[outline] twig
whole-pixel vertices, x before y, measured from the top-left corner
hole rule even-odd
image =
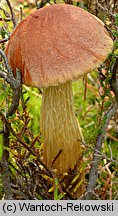
[[[116,57],[116,59],[114,63],[111,68],[112,77],[110,82],[111,86],[111,88],[113,91],[116,97],[117,102],[118,104],[118,57]]]
[[[51,177],[53,177],[53,175],[52,171],[50,171],[42,160],[38,157],[37,156],[37,154],[29,147],[31,146],[29,146],[16,134],[14,130],[11,126],[9,122],[1,111],[0,110],[0,114],[3,120],[7,125],[8,128],[13,135],[14,136],[16,137],[18,142],[20,143],[33,155],[37,157],[37,160],[46,170],[50,176]]]
[[[9,168],[8,161],[9,157],[9,153],[5,148],[3,151],[2,159],[0,165],[1,163],[1,174],[3,186],[5,195],[4,199],[8,200],[12,200],[13,195],[12,192],[10,177]],[[9,147],[9,129],[8,129],[6,124],[4,124],[3,142],[5,146],[5,147]]]
[[[7,18],[10,18],[10,14],[4,9],[5,8],[0,7],[0,10],[2,10],[4,14]],[[2,19],[3,19],[3,18],[2,17]],[[10,20],[11,20],[12,19],[10,19]]]
[[[53,165],[54,165],[56,161],[59,157],[63,150],[61,148],[55,157],[52,162],[51,167],[53,167]]]
[[[21,6],[20,8],[20,21],[22,21],[23,17],[23,10]]]
[[[89,79],[93,85],[98,87],[98,85],[95,80],[94,80],[90,74],[89,72],[87,75],[88,80]]]
[[[109,158],[104,154],[102,154],[99,150],[94,147],[91,146],[87,144],[83,141],[81,140],[77,140],[82,143],[82,145],[86,147],[88,150],[88,148],[92,150],[94,153],[95,151],[95,154],[99,157],[103,157],[101,158],[108,160],[106,161],[112,162],[118,165],[118,162],[115,160],[111,158]]]
[[[15,29],[16,25],[17,27],[17,22],[12,8],[11,4],[9,0],[6,0],[7,3],[9,7],[11,14],[12,21]]]
[[[98,169],[99,160],[98,151],[100,151],[102,146],[103,141],[105,136],[104,137],[106,130],[106,128],[110,120],[114,114],[115,114],[118,107],[118,104],[115,102],[113,105],[104,116],[106,119],[106,121],[102,128],[102,133],[98,135],[98,137],[96,145],[96,149],[94,153],[93,160],[93,161],[90,172],[89,176],[89,180],[87,188],[87,191],[85,192],[90,192],[86,194],[86,198],[85,196],[84,198],[89,200],[93,198],[93,193],[95,186],[98,175],[97,171]]]
[[[8,160],[9,162],[9,151],[8,153],[7,148],[9,148],[9,138],[10,132],[5,122],[3,125],[3,148],[4,146],[3,150],[1,164],[1,175],[4,191],[5,196],[4,199],[9,200],[7,199],[11,200],[13,196],[11,185],[10,174],[9,165]],[[5,85],[4,86],[4,90],[6,90],[6,85]],[[6,98],[6,107],[7,105],[7,96]],[[6,112],[7,108],[5,110],[5,115],[6,117]],[[5,84],[5,81],[4,83]]]
[[[84,192],[86,193],[82,195],[79,199],[82,200],[87,200],[87,198],[85,197],[91,196],[91,193],[94,198],[95,196],[95,200],[100,200],[99,196],[93,191],[92,192],[90,191],[86,191],[88,192]]]
[[[21,76],[19,71],[16,71],[16,78],[14,78],[12,71],[8,63],[6,56],[2,50],[0,48],[0,54],[4,60],[4,64],[6,68],[7,72],[1,71],[0,72],[0,77],[4,78],[4,80],[8,82],[11,86],[13,93],[12,98],[12,102],[10,107],[7,113],[6,114],[6,119],[13,114],[16,110],[18,106],[19,102],[20,95],[21,89]],[[3,152],[1,164],[2,169],[2,173],[1,173],[4,190],[5,195],[5,199],[12,199],[13,196],[12,191],[10,177],[9,167],[8,163],[9,157],[9,152],[5,149],[4,148]],[[9,136],[10,132],[9,128],[6,121],[5,123],[4,121],[3,139],[3,143],[4,147],[9,147]]]
[[[114,103],[109,110],[105,113],[103,117],[105,120],[105,124],[102,126],[101,131],[102,131],[101,134],[98,135],[96,146],[96,150],[95,150],[92,162],[93,162],[91,168],[89,176],[88,187],[87,185],[86,197],[85,195],[84,199],[89,199],[89,200],[93,198],[93,193],[95,186],[98,174],[97,172],[98,168],[99,160],[99,156],[97,155],[98,151],[100,152],[104,138],[105,138],[105,134],[107,126],[110,120],[115,114],[118,108],[118,58],[116,58],[116,60],[114,64],[112,66],[111,70],[112,74],[113,74],[109,84],[111,85],[111,89],[112,89],[116,97],[115,96],[115,101]]]
[[[10,37],[6,37],[8,38],[0,39],[0,43],[3,43],[8,41]]]
[[[4,79],[4,81],[8,82],[10,84],[11,83],[11,79],[8,77],[6,72],[2,71],[0,71],[0,77]]]
[[[2,18],[0,16],[0,21],[9,22],[12,20],[9,18],[10,19]]]
[[[7,72],[0,71],[0,77],[1,77],[7,82],[10,84],[13,92],[12,98],[12,102],[7,114],[6,113],[6,117],[12,116],[13,114],[16,110],[19,104],[19,102],[21,91],[21,75],[19,71],[20,70],[16,70],[16,79],[13,75],[12,71],[10,67],[6,56],[2,50],[0,48],[0,53],[3,59],[4,59],[4,63],[7,70]]]
[[[9,66],[7,58],[4,52],[0,49],[0,54],[4,60],[4,63],[7,70],[10,76],[13,77],[13,76],[10,66]]]
[[[34,92],[36,91],[30,90],[32,89],[25,85],[22,86],[29,92],[31,92],[31,94],[35,95],[37,97],[43,98],[41,96],[42,92],[41,89],[38,88],[39,92],[40,93]]]
[[[97,1],[97,9],[101,11],[100,12],[102,11],[113,18],[114,20],[116,16],[114,16],[116,15],[110,12],[109,11],[108,9],[104,7],[99,3]]]

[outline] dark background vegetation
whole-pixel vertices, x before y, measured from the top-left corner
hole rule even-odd
[[[49,4],[62,3],[72,4],[81,7],[100,18],[104,23],[111,36],[114,41],[114,47],[112,52],[104,64],[96,71],[94,71],[84,79],[80,79],[73,83],[75,113],[81,126],[85,142],[82,143],[83,149],[84,165],[80,168],[86,172],[86,192],[79,199],[118,199],[118,114],[117,110],[118,104],[118,4],[117,0],[70,0],[60,1],[56,0],[52,1],[48,0],[39,1],[35,0],[0,0],[0,49],[3,51],[0,51],[0,94],[0,199],[75,199],[76,191],[80,184],[77,180],[79,176],[76,169],[70,170],[68,174],[63,175],[63,177],[59,179],[53,171],[45,166],[42,161],[42,149],[43,141],[40,132],[40,112],[42,92],[41,89],[30,88],[25,86],[20,87],[20,75],[17,80],[13,80],[12,73],[9,81],[4,75],[4,71],[11,72],[7,63],[4,53],[5,47],[10,35],[17,24],[29,14],[37,9]],[[21,90],[21,96],[18,95]]]

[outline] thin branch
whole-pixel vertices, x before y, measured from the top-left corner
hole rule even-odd
[[[10,77],[9,76],[6,72],[0,71],[0,77],[4,79],[6,82],[10,84],[13,92],[12,96],[12,100],[11,105],[6,115],[6,117],[12,116],[13,114],[16,110],[19,104],[19,102],[21,91],[21,76],[19,72],[16,73],[18,74],[16,78],[17,79],[13,78],[13,79]]]
[[[117,102],[118,104],[118,57],[116,57],[116,59],[114,63],[111,68],[112,78],[110,84],[111,84],[111,88],[113,91],[116,97]]]
[[[9,200],[12,199],[13,195],[11,186],[10,175],[8,162],[9,158],[9,153],[5,148],[3,151],[1,163],[1,168],[2,166],[1,172],[2,170],[1,174],[4,190],[5,195],[5,199]],[[7,70],[7,72],[0,71],[0,74],[3,79],[4,77],[4,80],[10,83],[12,78],[13,78],[13,75],[11,69],[9,65],[6,57],[3,51],[0,48],[0,54],[4,60],[4,63]],[[10,133],[9,128],[8,128],[6,123],[4,123],[3,136],[3,141],[4,147],[9,147],[9,135]],[[6,117],[8,117],[8,113],[7,112]],[[11,107],[12,105],[15,102],[12,102]],[[13,86],[12,84],[12,88],[13,90]]]
[[[8,19],[0,17],[0,21],[9,22],[12,20],[9,18],[10,19],[6,18]]]
[[[19,104],[19,102],[21,91],[21,75],[19,70],[16,70],[16,79],[13,75],[12,71],[10,67],[6,56],[2,50],[0,48],[0,53],[3,59],[4,59],[4,63],[7,70],[7,72],[0,71],[0,77],[2,77],[5,81],[9,83],[11,87],[13,92],[11,105],[6,115],[6,117],[12,116],[13,114],[16,110]]]
[[[118,162],[112,158],[109,158],[105,155],[107,154],[102,154],[99,150],[94,147],[87,144],[83,141],[81,140],[77,140],[82,143],[82,145],[86,147],[88,150],[88,148],[92,150],[94,152],[95,152],[98,157],[102,157],[102,159],[106,159],[107,161],[112,162],[118,165]]]
[[[3,43],[8,41],[10,37],[5,38],[1,39],[0,38],[0,43]]]
[[[98,165],[100,160],[98,155],[98,151],[99,153],[102,147],[102,144],[104,140],[107,126],[110,120],[115,114],[118,108],[118,58],[116,58],[116,60],[114,64],[113,64],[111,69],[112,77],[109,83],[111,88],[113,91],[116,97],[115,96],[115,100],[114,104],[112,104],[111,108],[104,114],[103,119],[105,119],[105,122],[101,129],[101,134],[98,135],[95,149],[93,157],[91,169],[90,171],[88,184],[86,194],[84,197],[84,199],[88,199],[89,200],[93,198],[93,194],[97,179],[98,175]]]
[[[20,21],[24,20],[23,19],[23,10],[21,6],[20,8]]]
[[[93,191],[86,191],[88,192],[84,192],[86,193],[84,194],[78,199],[83,200],[87,200],[87,197],[91,196],[91,193],[93,198],[94,196],[95,200],[100,200],[99,196]]]
[[[30,147],[30,146],[25,143],[16,133],[9,122],[6,118],[4,114],[0,111],[0,114],[2,118],[4,123],[6,123],[9,130],[13,135],[13,137],[14,135],[19,143],[20,143],[33,155],[37,157],[37,160],[46,170],[50,176],[51,177],[53,177],[53,175],[52,171],[50,171],[42,160],[38,157],[37,156],[37,155]]]
[[[14,12],[12,8],[11,4],[9,0],[6,0],[7,3],[11,13],[12,23],[13,21],[14,29],[17,25],[17,23]]]
[[[7,200],[12,200],[13,195],[12,192],[10,177],[9,167],[8,162],[9,157],[9,153],[5,148],[3,151],[1,163],[0,162],[1,166],[1,174],[2,180],[4,191],[5,196],[4,199]],[[8,149],[9,145],[9,129],[8,129],[6,124],[4,124],[3,140],[4,146],[5,147],[7,147]]]
[[[93,198],[93,193],[95,186],[98,175],[98,165],[100,160],[98,154],[97,154],[101,149],[103,141],[105,137],[105,134],[107,126],[110,120],[114,114],[115,114],[118,107],[118,104],[115,102],[111,108],[107,111],[107,114],[106,112],[104,116],[106,119],[106,121],[102,128],[102,133],[98,135],[98,137],[96,145],[96,150],[95,150],[92,162],[91,170],[90,171],[88,184],[86,193],[86,197],[84,197],[84,199],[88,199],[89,200]]]
[[[97,3],[97,9],[101,12],[102,11],[113,18],[114,20],[116,16],[114,15],[116,14],[111,13],[108,9],[104,7],[98,2]]]
[[[0,10],[2,10],[4,14],[7,18],[10,18],[10,14],[4,9],[5,8],[0,7]],[[12,19],[10,19],[10,20],[11,20]]]
[[[0,49],[0,54],[4,60],[4,63],[7,70],[10,76],[13,77],[13,75],[10,67],[6,56],[4,52]]]
[[[16,77],[15,81],[13,80],[12,79],[11,86],[13,92],[12,96],[12,100],[11,105],[6,115],[6,117],[12,116],[15,112],[19,104],[20,97],[21,93],[21,75],[19,70],[16,70]]]
[[[8,72],[0,71],[0,77],[1,77],[7,82],[10,84],[13,92],[12,97],[12,102],[10,107],[7,113],[6,114],[6,120],[10,115],[11,117],[16,110],[19,104],[20,95],[21,91],[21,76],[19,71],[16,71],[16,78],[14,78],[12,71],[10,67],[6,56],[2,50],[0,48],[0,54],[4,60],[4,64]],[[3,151],[1,165],[2,169],[2,173],[1,173],[4,190],[5,195],[5,199],[9,200],[12,199],[13,195],[11,186],[10,175],[8,162],[9,158],[9,153],[5,148]],[[4,148],[5,147],[9,148],[9,137],[10,131],[8,125],[7,127],[7,122],[4,122],[3,139]]]
[[[2,71],[0,71],[0,77],[4,79],[4,81],[8,82],[10,84],[11,83],[11,79],[8,77],[6,72]]]

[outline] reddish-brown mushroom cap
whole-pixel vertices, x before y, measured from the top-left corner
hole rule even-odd
[[[14,31],[9,41],[6,51],[7,56],[10,64],[15,74],[16,67],[20,69],[22,74],[22,80],[24,84],[39,87],[45,87],[59,85],[60,83],[64,83],[71,80],[75,80],[89,72],[100,65],[106,58],[111,51],[113,43],[107,32],[101,23],[93,16],[89,13],[82,9],[71,5],[60,4],[56,4],[51,6],[45,7],[32,13],[19,24]]]

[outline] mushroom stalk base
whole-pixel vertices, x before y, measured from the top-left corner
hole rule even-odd
[[[82,137],[79,125],[75,116],[73,102],[72,84],[71,82],[67,82],[67,83],[56,86],[45,88],[43,92],[42,106],[41,115],[41,130],[42,136],[44,140],[43,154],[44,160],[48,167],[53,167],[51,168],[57,169],[57,174],[61,174],[65,172],[69,172],[67,171],[80,160],[81,156],[81,150],[80,141]]]

